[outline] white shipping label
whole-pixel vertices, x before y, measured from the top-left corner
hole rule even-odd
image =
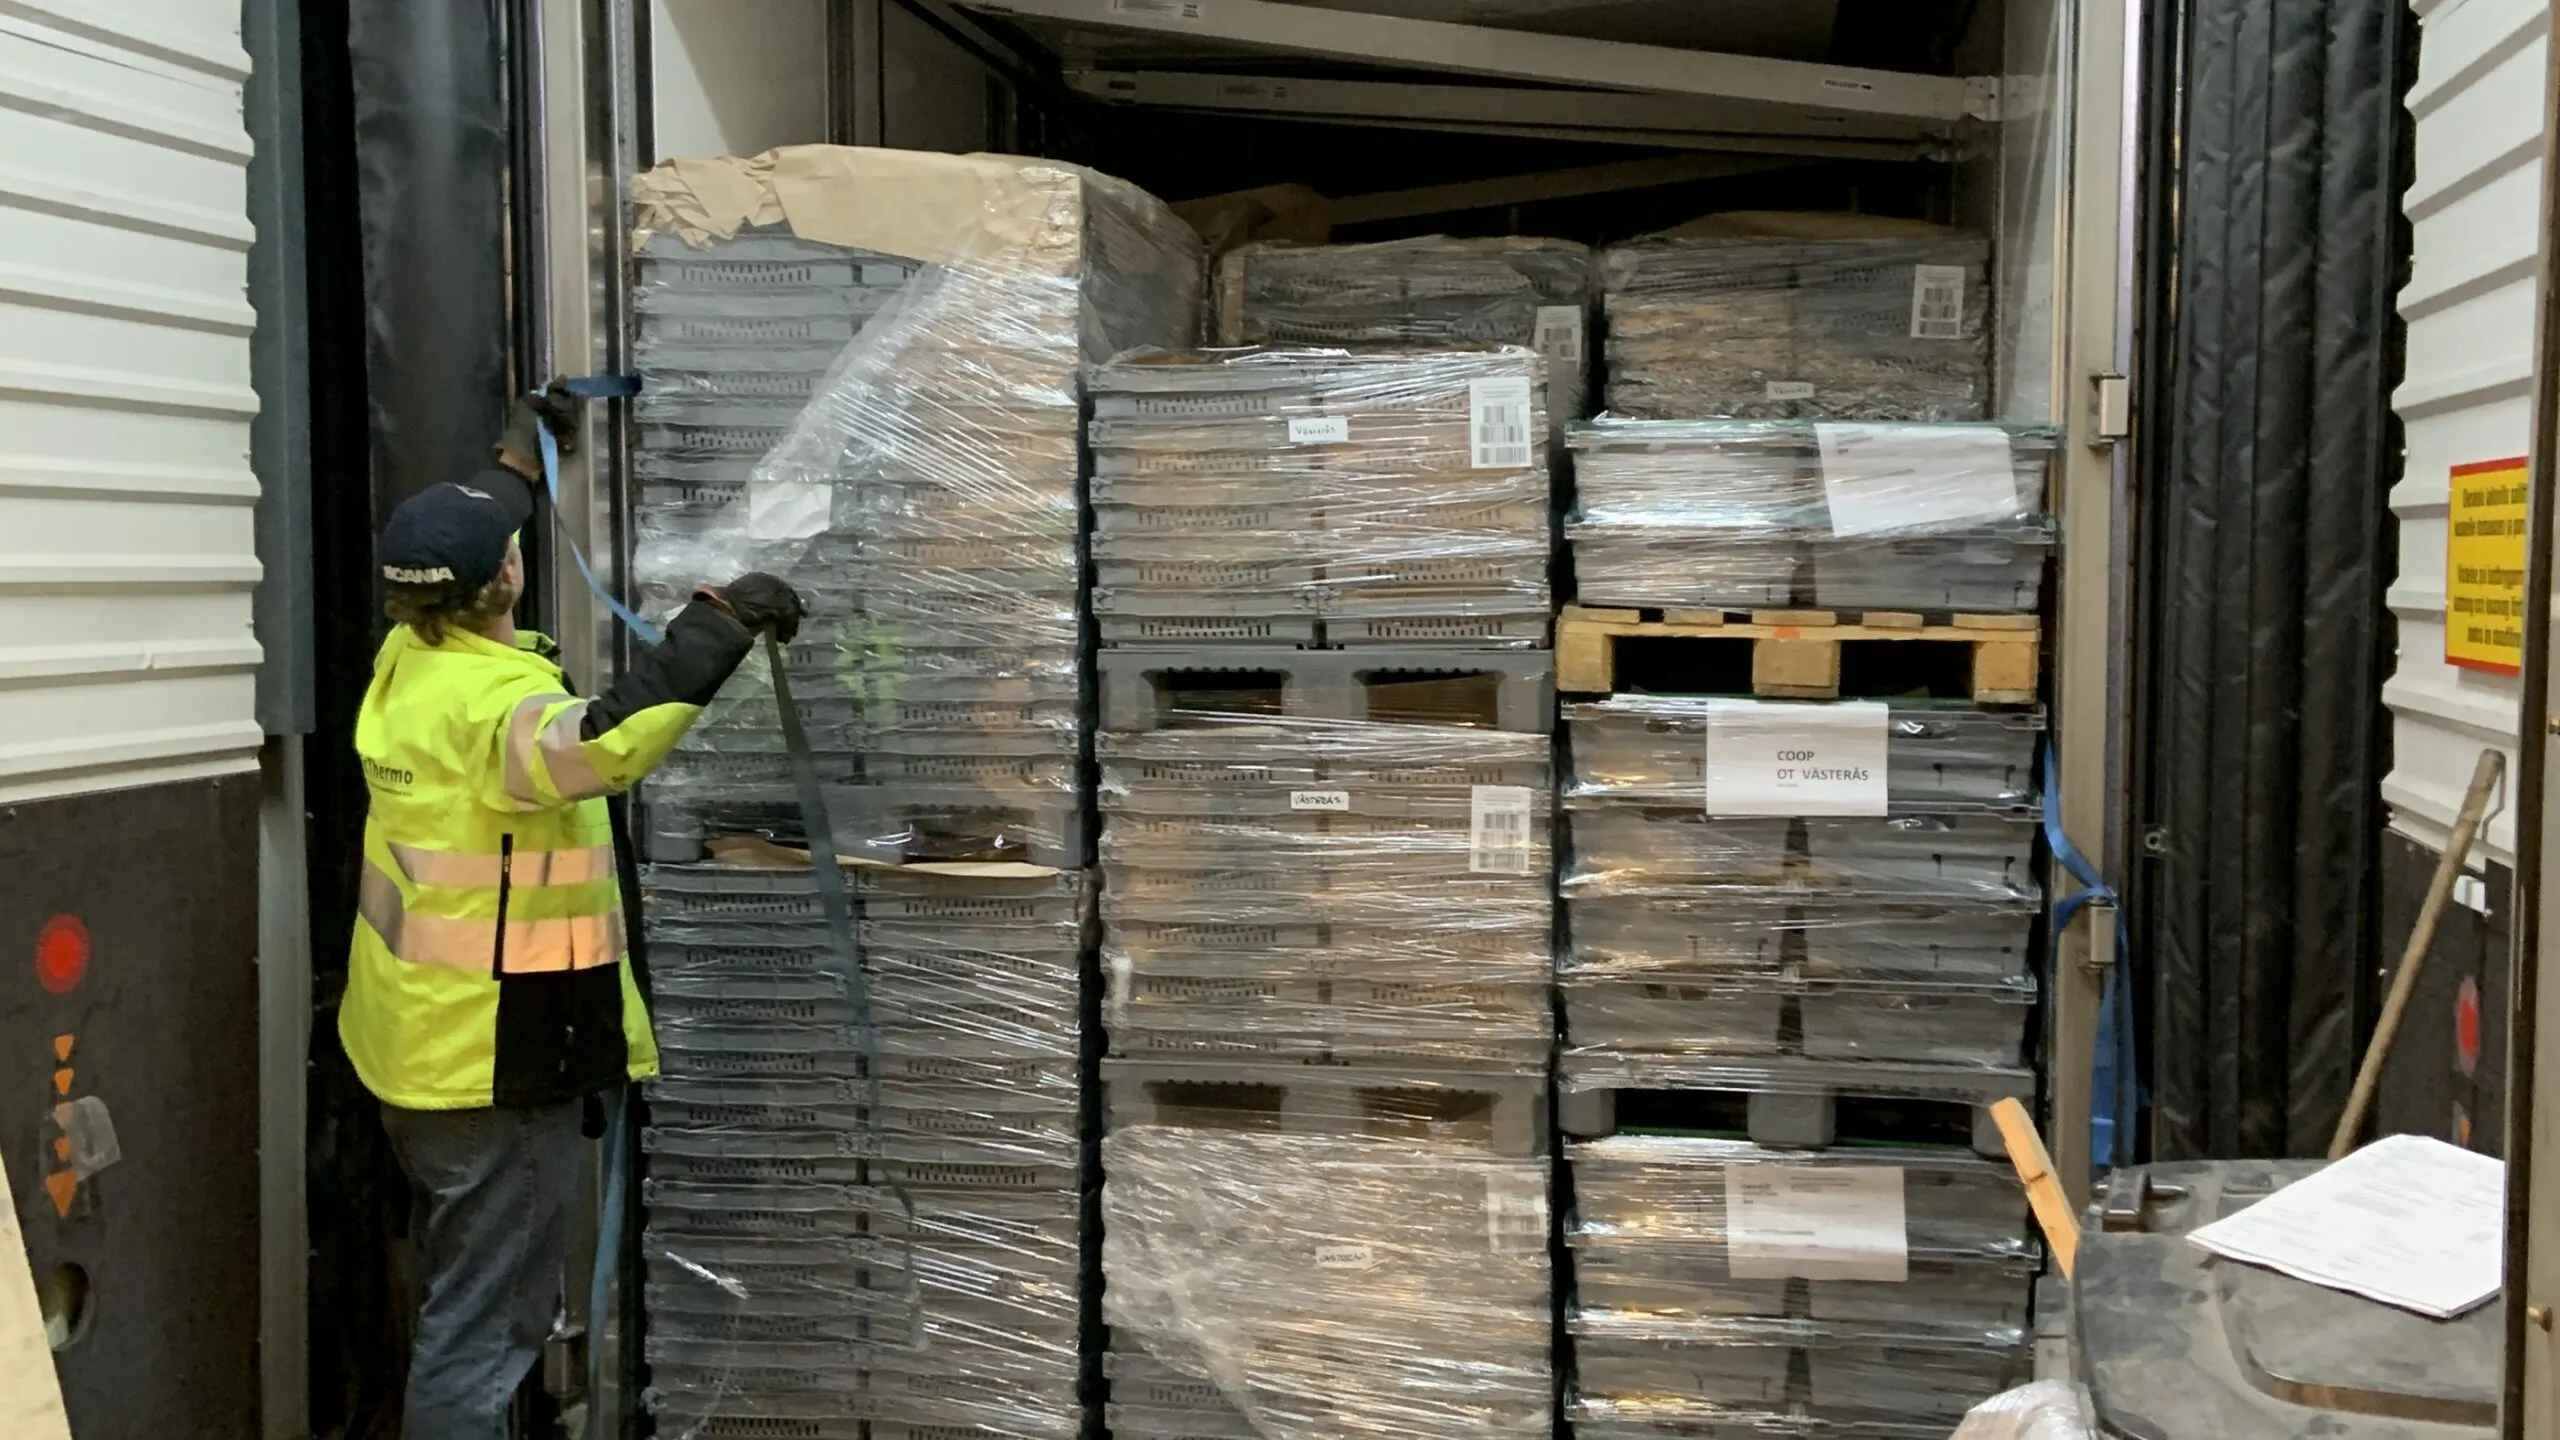
[[[1350,439],[1349,418],[1342,416],[1324,416],[1320,417],[1292,417],[1287,422],[1288,437],[1291,444],[1332,444],[1347,443]]]
[[[1579,306],[1541,306],[1536,310],[1532,346],[1554,366],[1581,366],[1584,354],[1584,313]]]
[[[1544,1176],[1496,1171],[1487,1174],[1485,1211],[1489,1251],[1496,1254],[1543,1253],[1547,1247],[1549,1212]]]
[[[1795,1278],[1903,1282],[1909,1278],[1904,1173],[1898,1166],[1809,1166],[1729,1164],[1724,1172],[1729,1268],[1735,1279],[1756,1280]]]
[[[1110,10],[1116,14],[1176,20],[1194,23],[1203,21],[1206,0],[1111,0]]]
[[[1350,808],[1350,796],[1346,790],[1293,790],[1290,795],[1290,808],[1295,811],[1348,812]]]
[[[1795,704],[1717,698],[1709,702],[1706,732],[1705,809],[1711,817],[1879,816],[1887,815],[1890,706],[1872,701]]]
[[[1470,384],[1470,468],[1524,469],[1532,465],[1532,382],[1526,375],[1472,380]]]
[[[1791,381],[1769,381],[1766,386],[1765,398],[1771,401],[1805,401],[1815,399],[1816,387],[1811,382]]]
[[[2008,432],[1991,425],[1840,424],[1815,426],[1832,534],[1847,537],[1892,532],[1921,532],[1965,527],[2030,512],[2034,501],[2021,499]]]
[[[1359,1242],[1341,1242],[1318,1245],[1315,1257],[1317,1267],[1326,1270],[1341,1270],[1364,1271],[1372,1269],[1379,1263],[1373,1246]]]
[[[824,533],[831,525],[833,486],[825,482],[805,481],[750,482],[747,488],[747,533],[754,540],[784,540],[805,539]]]
[[[1530,869],[1532,792],[1528,787],[1479,785],[1472,788],[1469,868],[1471,873],[1527,875]]]
[[[1965,266],[1915,265],[1910,335],[1915,339],[1957,341],[1965,338],[1965,302],[1969,273]]]

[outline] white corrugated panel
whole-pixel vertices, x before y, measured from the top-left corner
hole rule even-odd
[[[2404,204],[2414,232],[2413,275],[2399,302],[2408,340],[2406,375],[2394,401],[2406,429],[2406,468],[2391,500],[2400,524],[2397,580],[2388,592],[2399,644],[2397,665],[2383,692],[2393,716],[2393,767],[2382,790],[2394,829],[2441,849],[2482,747],[2500,746],[2514,759],[2519,693],[2515,679],[2449,666],[2443,657],[2448,489],[2453,466],[2523,456],[2529,447],[2546,40],[2550,23],[2546,0],[2416,0],[2421,32],[2418,75],[2407,102],[2416,120],[2416,177]],[[2501,812],[2482,839],[2489,858],[2513,863],[2512,816]]]
[[[244,79],[238,5],[160,0],[0,0],[0,803],[253,769],[262,734],[252,712],[259,649],[251,634],[251,591],[260,573],[252,532],[250,330]]]

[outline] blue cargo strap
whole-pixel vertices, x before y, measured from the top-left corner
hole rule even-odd
[[[2103,989],[2092,1067],[2092,1160],[2102,1168],[2131,1162],[2139,1107],[2139,1078],[2133,1058],[2136,1046],[2130,993],[2132,956],[2127,925],[2120,914],[2115,930],[2116,952]],[[2044,809],[2043,826],[2049,849],[2057,864],[2082,887],[2054,905],[2052,925],[2058,953],[2060,936],[2080,911],[2092,904],[2119,905],[2119,896],[2064,833],[2055,800],[2058,789],[2058,764],[2054,746],[2047,744],[2043,769]]]
[[[629,1091],[618,1087],[611,1096],[601,1159],[603,1191],[587,1308],[587,1440],[600,1440],[604,1408],[602,1398],[607,1367],[603,1319],[613,1294],[627,1202]],[[644,644],[657,645],[664,634],[608,591],[560,519],[559,444],[546,425],[536,424],[545,489],[550,499],[556,534],[596,597]],[[640,379],[632,374],[571,378],[560,383],[571,394],[587,400],[629,397],[640,393]]]
[[[603,585],[583,551],[559,521],[561,498],[558,474],[559,444],[546,426],[536,424],[545,486],[551,500],[556,531],[595,596],[643,643],[656,646],[664,637],[659,628],[633,611]],[[642,384],[636,375],[583,376],[559,382],[572,395],[589,400],[637,396]]]

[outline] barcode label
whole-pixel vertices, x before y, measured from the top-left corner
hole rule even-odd
[[[1528,875],[1531,853],[1530,819],[1532,811],[1532,791],[1526,786],[1473,786],[1471,808],[1470,873]]]
[[[1766,399],[1773,401],[1804,401],[1814,399],[1817,387],[1810,382],[1789,382],[1771,381],[1766,384]]]
[[[1287,421],[1289,443],[1300,445],[1348,443],[1350,436],[1348,417],[1340,416],[1294,417]]]
[[[1960,340],[1964,338],[1964,307],[1968,273],[1964,266],[1914,266],[1911,338],[1932,340]]]
[[[1520,469],[1528,467],[1534,459],[1531,443],[1532,385],[1528,376],[1477,379],[1470,382],[1471,468]]]
[[[1110,8],[1113,13],[1170,19],[1188,22],[1200,22],[1203,18],[1205,0],[1112,0]]]
[[[1546,1249],[1549,1214],[1544,1178],[1533,1174],[1489,1173],[1486,1180],[1485,1211],[1489,1251],[1496,1254],[1540,1253]]]
[[[1578,366],[1582,363],[1584,342],[1584,314],[1579,306],[1541,306],[1536,311],[1532,347],[1555,366]]]
[[[1290,808],[1294,811],[1347,812],[1350,808],[1350,796],[1346,790],[1297,790],[1290,793]]]

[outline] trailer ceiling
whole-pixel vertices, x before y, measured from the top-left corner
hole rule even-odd
[[[1829,60],[1838,0],[1284,0],[1304,7],[1629,43],[1814,62]],[[1236,47],[1188,41],[1179,36],[1034,20],[1024,25],[1069,68],[1229,68],[1241,62],[1269,63],[1266,55]]]

